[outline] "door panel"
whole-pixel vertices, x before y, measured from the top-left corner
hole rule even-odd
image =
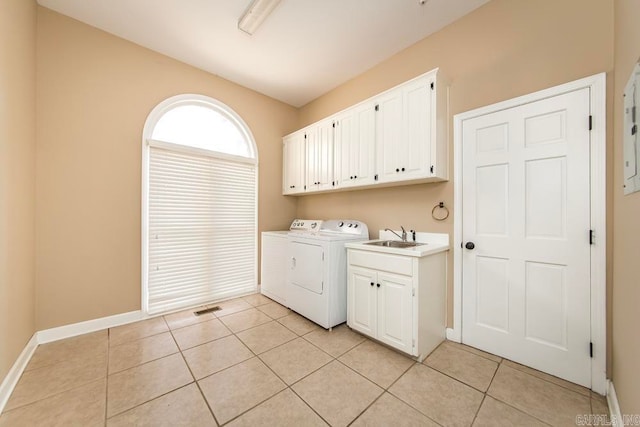
[[[527,262],[525,269],[525,294],[526,298],[525,337],[530,340],[536,341],[543,345],[552,346],[565,351],[567,350],[567,322],[568,318],[566,294],[566,266],[532,262]]]
[[[400,166],[405,168],[405,179],[411,178],[411,175],[422,176],[426,174],[432,164],[430,157],[431,137],[432,124],[431,101],[432,91],[430,87],[430,81],[427,79],[419,79],[412,84],[403,88],[404,110],[403,120],[405,120],[406,138],[407,145],[403,150],[399,152],[400,162]]]
[[[377,314],[376,294],[377,288],[375,287],[376,277],[376,273],[355,267],[350,267],[350,276],[348,281],[349,289],[349,293],[348,304],[350,305],[349,314],[349,326],[354,329],[371,336],[375,336],[377,326],[376,322]]]
[[[549,238],[566,239],[567,205],[567,192],[566,157],[551,158],[527,161],[525,165],[525,191],[527,196],[525,202],[525,229],[527,238]]]
[[[508,192],[509,188],[508,183],[509,169],[507,164],[498,164],[489,166],[480,167],[476,169],[476,193],[484,195],[482,198],[478,198],[476,212],[476,234],[499,236],[506,236],[508,232]]]
[[[501,332],[508,333],[509,327],[509,288],[508,284],[509,280],[509,265],[507,259],[481,256],[477,256],[475,267],[476,303],[476,323],[485,327],[494,329]]]
[[[290,270],[290,282],[294,285],[301,287],[318,294],[322,294],[323,290],[324,272],[324,256],[322,246],[298,242],[290,242],[292,255]]]
[[[377,292],[378,304],[378,339],[383,342],[395,347],[410,354],[412,353],[412,341],[413,335],[412,320],[412,281],[410,278],[388,274],[378,273],[378,283],[381,285]]]
[[[404,178],[395,170],[400,168],[399,152],[406,151],[406,140],[403,130],[403,111],[402,92],[397,90],[386,94],[378,100],[378,113],[376,119],[377,130],[376,134],[378,138],[377,142],[378,162],[378,171],[381,175],[381,179],[385,181],[399,180]]]
[[[463,249],[463,342],[585,386],[591,385],[590,336],[590,248],[588,236],[590,225],[589,153],[590,135],[588,127],[589,109],[589,88],[576,91],[467,120],[463,124],[463,239],[475,243],[475,250]]]

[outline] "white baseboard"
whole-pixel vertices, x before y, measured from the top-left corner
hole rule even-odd
[[[43,344],[92,332],[142,320],[152,317],[139,310],[91,320],[39,331],[37,333],[38,344]]]
[[[37,336],[37,331],[28,342],[8,373],[0,385],[0,414],[1,414],[15,387],[32,356],[38,345]]]
[[[447,340],[459,343],[461,343],[461,336],[460,331],[459,329],[447,328],[446,331],[446,336]]]
[[[615,390],[613,382],[610,380],[608,380],[607,395],[607,401],[610,413],[611,420],[612,426],[617,427],[624,427],[623,420],[621,411]]]

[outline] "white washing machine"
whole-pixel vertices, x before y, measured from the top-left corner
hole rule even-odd
[[[321,222],[305,220],[295,220],[287,237],[289,241],[289,267],[287,272],[286,305],[298,313],[327,329],[345,322],[347,317],[347,293],[346,242],[362,240],[369,240],[368,228],[363,222],[352,220],[330,220]]]

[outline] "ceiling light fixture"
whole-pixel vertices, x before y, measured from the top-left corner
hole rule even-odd
[[[252,35],[264,21],[273,11],[277,7],[281,0],[253,0],[238,21],[238,28],[250,35]]]

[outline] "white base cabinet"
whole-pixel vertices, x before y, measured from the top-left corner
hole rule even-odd
[[[417,358],[421,362],[445,337],[446,251],[422,257],[405,256],[353,249],[348,249],[347,322],[348,326],[385,344]]]

